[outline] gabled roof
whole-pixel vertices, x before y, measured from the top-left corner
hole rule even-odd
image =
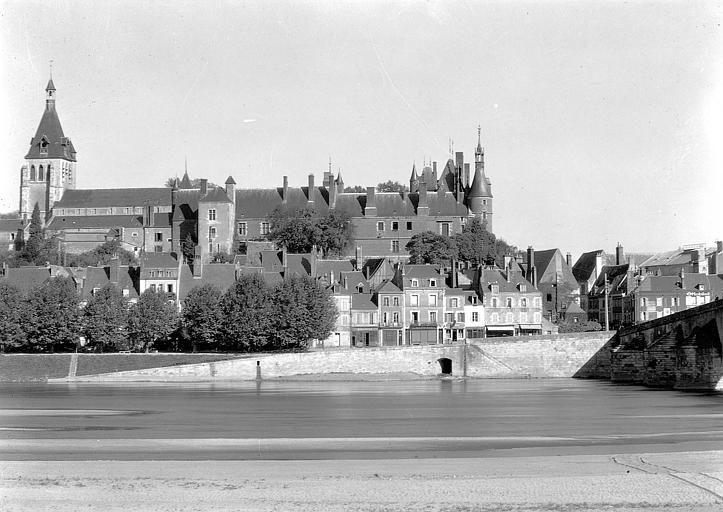
[[[206,194],[198,199],[198,202],[222,202],[231,203],[232,201],[228,196],[223,188],[217,186],[209,189]]]
[[[378,288],[377,293],[383,294],[386,293],[392,293],[397,294],[403,292],[390,280],[385,280],[382,285]]]
[[[7,268],[7,273],[0,277],[0,283],[5,283],[13,285],[24,293],[26,293],[35,287],[41,284],[51,277],[51,270],[47,267],[26,266],[17,268]]]
[[[567,306],[565,310],[565,314],[586,314],[585,312],[575,301],[571,301]]]
[[[604,265],[591,290],[591,294],[596,295],[604,294],[605,281],[606,275],[608,281],[610,293],[617,292],[627,292],[627,274],[629,267],[628,263],[621,265]]]
[[[205,264],[202,269],[200,278],[194,278],[191,268],[186,264],[182,264],[179,280],[179,299],[183,300],[193,288],[199,287],[209,283],[223,292],[235,284],[236,280],[236,270],[235,265],[218,263],[219,264]]]
[[[578,282],[587,282],[595,271],[596,265],[596,261],[598,256],[604,257],[604,250],[596,250],[594,251],[586,252],[581,255],[573,266],[572,271],[574,276]]]
[[[86,273],[81,292],[81,297],[86,300],[91,296],[94,288],[101,288],[110,283],[110,267],[87,267]],[[138,267],[130,267],[126,265],[119,265],[118,282],[114,283],[119,290],[128,290],[128,299],[138,298],[138,280],[139,274]]]
[[[316,263],[316,271],[318,276],[324,276],[334,271],[335,281],[337,281],[342,272],[349,272],[353,271],[353,266],[349,260],[330,260],[318,259]]]
[[[160,188],[141,188],[97,189],[74,189],[66,190],[60,200],[54,204],[54,208],[91,208],[114,207],[149,206],[171,205],[171,189],[166,187]]]
[[[647,258],[638,266],[642,267],[686,265],[692,262],[692,255],[694,251],[681,249],[676,249],[678,250],[669,251],[657,254]]]
[[[439,279],[442,277],[438,270],[439,267],[437,266],[422,264],[408,264],[404,266],[405,274],[405,278],[419,278],[423,277],[430,278],[435,278]]]
[[[365,291],[370,291],[370,286],[368,282],[360,271],[353,271],[351,272],[342,272],[339,279],[340,283],[348,290],[355,290],[360,283]]]
[[[288,254],[286,259],[287,265],[285,271],[284,277],[297,276],[310,276],[312,273],[312,263],[310,254]]]
[[[54,216],[48,226],[48,229],[58,231],[66,229],[92,229],[125,228],[142,228],[142,217],[135,215],[93,215],[91,216]]]
[[[351,293],[351,310],[378,310],[377,305],[373,301],[373,297],[371,294],[361,293]]]
[[[140,261],[141,271],[147,268],[151,268],[155,269],[162,268],[178,268],[178,261],[176,255],[172,253],[164,252],[156,253],[158,252],[144,252],[140,257]]]
[[[193,187],[187,172],[186,170],[179,184],[179,188],[182,189],[192,189]]]
[[[687,273],[682,280],[683,285],[681,288],[681,278],[678,276],[661,276],[645,275],[643,279],[638,284],[634,291],[645,292],[673,292],[682,290],[687,291],[696,291],[701,284],[704,290],[713,290],[714,283],[707,274],[695,273]]]
[[[480,288],[488,290],[490,285],[497,284],[500,292],[511,293],[522,293],[519,288],[521,284],[525,286],[525,293],[538,292],[539,290],[523,277],[522,273],[514,272],[510,272],[508,282],[507,275],[508,273],[504,273],[498,269],[486,268],[476,270],[479,274],[479,280]]]

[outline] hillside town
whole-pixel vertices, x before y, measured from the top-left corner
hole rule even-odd
[[[518,249],[493,235],[493,185],[486,171],[480,127],[471,162],[459,151],[443,162],[426,162],[419,170],[413,164],[407,185],[389,181],[391,186],[346,187],[341,172],[325,171],[319,180],[311,173],[303,184],[291,183],[286,175],[276,189],[243,189],[231,175],[221,187],[203,178],[191,179],[187,171],[158,188],[78,189],[77,150],[64,132],[56,109],[56,89],[52,79],[47,83],[45,108],[20,170],[19,211],[0,220],[0,240],[3,260],[0,285],[12,287],[27,296],[50,279],[67,278],[73,283],[82,308],[111,286],[131,305],[146,293],[160,294],[182,312],[190,294],[206,285],[225,293],[246,276],[257,276],[270,288],[299,277],[321,288],[335,308],[333,324],[320,336],[302,340],[309,347],[366,347],[453,343],[471,339],[619,328],[661,317],[723,298],[723,241],[682,246],[660,254],[625,253],[622,243],[609,252],[594,248],[574,260],[562,247]]]

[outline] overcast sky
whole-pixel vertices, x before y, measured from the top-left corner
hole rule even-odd
[[[495,234],[520,247],[558,248],[574,253],[601,248],[611,250],[619,240],[629,251],[660,251],[723,238],[723,45],[720,2],[421,2],[263,2],[71,1],[1,1],[0,21],[2,89],[0,93],[2,186],[0,212],[17,209],[20,166],[42,115],[50,59],[62,126],[78,150],[78,188],[161,186],[169,176],[182,175],[186,156],[190,175],[221,183],[232,174],[240,187],[277,187],[288,174],[291,185],[302,186],[313,171],[319,183],[331,157],[334,172],[341,169],[346,185],[372,185],[390,179],[407,183],[413,162],[448,159],[449,140],[471,161],[480,123],[488,173],[493,183]]]

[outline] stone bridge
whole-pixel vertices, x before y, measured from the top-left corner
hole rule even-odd
[[[723,390],[723,347],[721,343],[723,336],[723,300],[717,300],[711,303],[619,330],[607,348],[610,354],[610,377],[612,381],[635,383],[655,387],[671,387],[676,389]]]

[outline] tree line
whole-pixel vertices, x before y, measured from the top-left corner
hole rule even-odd
[[[71,277],[54,277],[33,288],[26,294],[11,284],[0,282],[0,350],[22,352],[52,352],[74,351],[84,342],[82,350],[93,352],[168,350],[216,350],[250,352],[306,348],[311,340],[328,338],[336,320],[337,312],[329,292],[312,278],[292,276],[273,286],[269,286],[259,274],[241,276],[226,292],[208,284],[192,289],[185,300],[181,312],[167,294],[145,290],[135,302],[130,302],[114,284],[106,284],[83,303]]]

